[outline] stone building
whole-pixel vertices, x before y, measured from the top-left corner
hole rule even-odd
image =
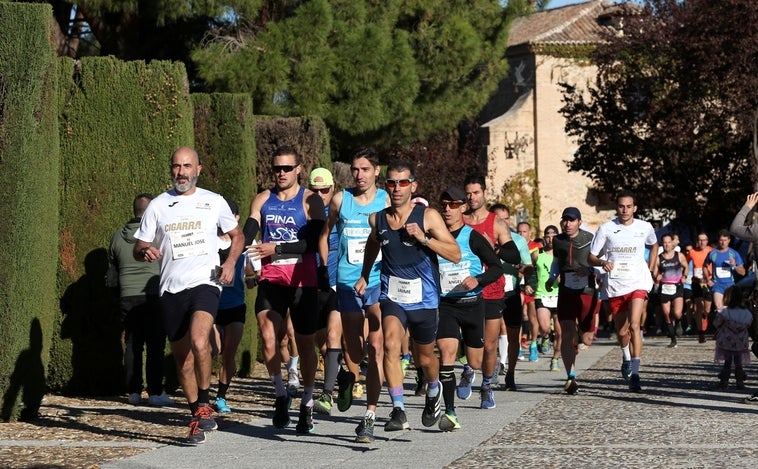
[[[581,210],[585,224],[592,229],[612,217],[615,211],[609,196],[595,191],[591,180],[579,173],[568,171],[567,161],[573,157],[577,145],[565,132],[565,119],[558,113],[563,104],[559,83],[571,84],[581,89],[594,82],[597,70],[586,58],[588,49],[602,40],[605,34],[620,31],[620,5],[606,0],[593,0],[587,2],[535,13],[515,20],[511,27],[507,52],[510,68],[509,74],[480,115],[482,139],[488,171],[488,200],[499,201],[504,193],[504,184],[511,178],[532,170],[536,177],[518,180],[527,186],[524,191],[532,200],[511,200],[513,216],[519,208],[529,210],[532,216],[539,210],[539,228],[558,223],[563,208],[571,204]]]

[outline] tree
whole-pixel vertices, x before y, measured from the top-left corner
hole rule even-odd
[[[609,35],[608,42],[599,46],[592,58],[599,68],[596,83],[587,90],[564,85],[565,105],[561,112],[567,119],[566,132],[578,138],[579,148],[569,167],[591,177],[600,191],[615,193],[620,187],[636,190],[641,207],[674,208],[680,217],[691,220],[705,219],[713,227],[726,226],[756,180],[758,101],[758,4],[751,0],[727,0],[716,2],[709,0],[647,0],[643,8],[627,8],[623,24],[623,34]]]
[[[273,21],[262,21],[262,10],[234,11],[234,21],[220,29],[193,54],[200,77],[210,88],[222,91],[252,93],[256,113],[283,115],[321,115],[339,142],[357,141],[384,145],[422,140],[438,132],[453,129],[462,120],[478,113],[506,72],[505,49],[509,22],[517,11],[524,11],[525,0],[514,1],[504,9],[497,0],[462,1],[424,0],[395,0],[378,2],[354,0],[307,0],[289,3]]]

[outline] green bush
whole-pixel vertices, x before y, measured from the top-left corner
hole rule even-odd
[[[121,330],[117,300],[105,286],[104,277],[108,265],[106,251],[112,234],[132,216],[131,203],[135,194],[140,192],[161,193],[169,187],[169,157],[178,146],[193,145],[192,112],[184,64],[155,61],[148,65],[141,61],[125,62],[109,57],[96,57],[74,62],[64,58],[60,83],[60,136],[62,160],[60,214],[61,218],[58,281],[61,306],[49,370],[49,387],[57,392],[81,395],[111,395],[123,392]]]
[[[0,232],[0,324],[3,338],[0,342],[0,391],[3,397],[1,419],[6,420],[35,417],[45,390],[45,372],[51,341],[56,302],[55,271],[58,248],[58,186],[60,163],[55,92],[58,75],[54,48],[51,40],[52,18],[50,5],[12,4],[0,2],[0,218],[3,222]]]

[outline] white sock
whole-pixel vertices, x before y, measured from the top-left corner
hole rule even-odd
[[[293,370],[296,372],[298,368],[299,356],[291,356],[289,362],[288,366],[288,370]]]
[[[624,347],[621,347],[622,354],[623,356],[623,360],[627,361],[631,360],[631,357],[630,346],[628,345]]]
[[[507,366],[508,356],[508,335],[500,335],[498,340],[498,344],[500,357],[500,362],[504,367]]]

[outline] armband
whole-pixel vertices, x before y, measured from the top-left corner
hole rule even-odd
[[[251,245],[257,234],[260,228],[258,220],[254,218],[250,217],[246,220],[243,230],[243,233],[245,237],[245,246]]]

